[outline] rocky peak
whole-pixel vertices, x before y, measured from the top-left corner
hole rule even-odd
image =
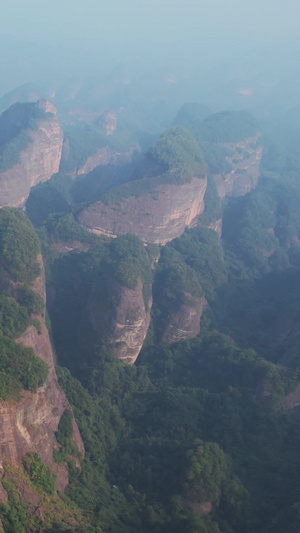
[[[165,244],[169,241],[181,235],[187,226],[193,226],[204,209],[204,195],[207,187],[206,166],[202,154],[190,132],[184,128],[176,127],[167,131],[151,149],[137,169],[130,182],[113,190],[107,199],[97,202],[81,212],[78,219],[81,224],[94,233],[115,236],[128,233],[136,234],[146,243]]]
[[[40,100],[36,103],[24,104],[15,104],[1,116],[0,127],[5,129],[1,136],[3,141],[0,150],[0,206],[8,205],[18,207],[23,206],[28,198],[31,187],[41,182],[47,181],[53,174],[58,172],[61,158],[63,138],[63,133],[56,115],[56,108],[49,100]],[[11,123],[17,123],[14,114],[22,116],[27,115],[27,119],[6,143],[5,130]]]

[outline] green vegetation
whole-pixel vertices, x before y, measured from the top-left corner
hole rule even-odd
[[[3,261],[5,272],[13,281],[31,282],[36,278],[40,270],[37,260],[37,255],[40,249],[39,241],[32,225],[26,216],[19,210],[7,207],[3,207],[0,211],[0,254]]]
[[[73,415],[71,410],[66,409],[63,413],[59,423],[58,430],[56,433],[56,441],[60,444],[60,448],[57,452],[54,448],[53,453],[54,460],[58,463],[61,463],[67,461],[68,455],[72,454],[77,456],[78,452],[72,440],[73,434]]]
[[[275,519],[274,508],[265,505],[262,495],[268,479],[272,480],[272,498],[281,497],[281,486],[286,490],[283,505],[289,506],[294,496],[290,483],[290,471],[283,472],[284,464],[288,467],[290,454],[297,450],[300,436],[296,421],[286,418],[282,402],[285,392],[292,386],[289,373],[264,360],[253,351],[241,349],[228,337],[213,332],[202,339],[182,342],[169,348],[148,346],[141,355],[136,368],[127,367],[103,351],[89,386],[93,389],[93,397],[65,370],[59,370],[60,382],[68,394],[86,446],[86,454],[82,473],[71,466],[71,483],[67,494],[92,516],[92,525],[101,524],[103,531],[189,532],[196,522],[197,527],[209,532],[232,527],[246,531],[264,531],[270,521]],[[189,507],[187,502],[192,505],[214,502],[214,512],[210,518],[200,515]],[[254,394],[258,382],[267,382],[272,394],[263,402]],[[278,450],[282,450],[282,468],[274,472]],[[278,423],[282,430],[278,434]]]
[[[137,286],[138,280],[141,279],[143,286],[143,291],[145,303],[148,306],[149,301],[151,294],[152,275],[148,256],[142,241],[135,235],[128,234],[126,235],[122,235],[112,241],[110,247],[110,267],[115,277],[121,285],[125,286],[131,289],[135,289]]]
[[[40,108],[34,103],[17,103],[12,106],[0,116],[0,171],[2,172],[10,168],[19,162],[20,155],[21,151],[25,150],[31,141],[31,139],[25,130],[34,130],[37,128],[38,120],[43,120],[47,119],[47,114],[44,110]]]
[[[208,167],[209,172],[212,174],[227,174],[231,172],[232,168],[231,164],[229,163],[228,158],[232,155],[232,151],[225,147],[218,144],[207,142],[203,142],[199,141],[199,146],[203,154]]]
[[[248,112],[242,111],[224,111],[211,115],[191,128],[195,138],[199,141],[204,141],[214,143],[237,143],[244,140],[249,137],[254,137],[259,130],[257,122]]]
[[[77,223],[72,213],[68,213],[63,215],[59,214],[55,214],[50,216],[47,221],[45,225],[50,238],[54,242],[61,241],[66,242],[70,242],[79,241],[83,243],[92,243],[96,241],[96,239],[94,235],[90,233],[84,228]]]
[[[63,153],[60,169],[61,172],[68,173],[76,171],[84,165],[89,157],[95,154],[101,148],[108,148],[119,151],[126,151],[131,148],[132,144],[136,143],[135,133],[130,125],[126,124],[125,125],[119,124],[113,135],[107,135],[105,130],[103,120],[101,118],[89,124],[79,124],[66,128]]]
[[[0,254],[2,266],[1,279],[0,310],[0,397],[5,400],[19,395],[22,388],[35,392],[44,382],[47,376],[48,368],[45,362],[35,354],[33,350],[16,343],[14,339],[18,338],[26,329],[32,323],[39,329],[39,322],[31,316],[35,314],[42,314],[44,307],[43,299],[31,289],[30,285],[36,277],[40,270],[37,260],[37,255],[40,249],[38,238],[31,224],[25,215],[16,209],[5,207],[0,210]]]
[[[49,216],[40,231],[47,260],[51,323],[58,362],[68,368],[58,368],[59,382],[66,392],[85,444],[86,454],[79,469],[75,464],[72,440],[72,415],[67,409],[62,416],[56,435],[61,449],[52,451],[55,461],[68,463],[70,482],[64,497],[67,503],[80,507],[86,521],[85,531],[93,533],[277,533],[299,530],[300,429],[297,404],[288,412],[286,397],[299,384],[300,368],[299,302],[300,274],[299,160],[294,144],[289,151],[286,145],[274,162],[268,152],[264,161],[264,174],[256,190],[227,202],[224,207],[222,238],[203,225],[214,223],[222,214],[214,182],[209,175],[206,208],[199,225],[163,247],[144,247],[137,237],[129,235],[110,240],[89,235],[79,227],[68,210]],[[127,366],[113,357],[105,343],[113,309],[117,302],[119,284],[135,289],[139,278],[143,281],[145,302],[150,300],[152,277],[154,281],[151,331],[135,366]],[[111,191],[111,198],[153,189],[157,183],[189,179],[202,162],[185,129],[175,128],[166,133],[150,151],[131,182]],[[256,133],[258,127],[248,114],[228,112],[214,115],[197,124],[198,140],[205,146],[211,143],[238,142]],[[203,294],[210,305],[201,321],[201,332],[198,337],[167,346],[162,343],[164,328],[170,317],[182,304],[192,305]],[[7,348],[16,332],[28,318],[24,309],[38,309],[29,291],[6,293],[0,298],[1,323]],[[14,516],[11,506],[1,506],[2,514],[25,531],[34,528],[16,500]],[[78,240],[87,252],[63,254],[51,251],[49,242]],[[214,148],[206,152],[210,170],[225,172],[226,152]],[[4,385],[14,388],[14,382],[9,371],[10,355],[1,368]],[[51,522],[48,531],[67,529]],[[35,456],[32,461],[37,472],[42,467]],[[160,258],[151,271],[150,264],[160,251]]]
[[[190,132],[186,128],[178,127],[173,127],[166,131],[148,152],[147,163],[153,161],[155,166],[162,169],[162,173],[167,173],[166,182],[174,180],[180,182],[190,181],[192,177],[204,177],[207,172],[206,164],[204,160],[203,156]]]
[[[215,180],[212,175],[208,175],[207,189],[206,190],[204,199],[205,205],[205,209],[203,213],[199,218],[199,224],[205,226],[209,226],[217,221],[221,218],[223,213],[221,201],[218,192]]]
[[[230,467],[228,459],[220,447],[215,443],[205,443],[200,440],[194,442],[194,448],[187,452],[188,464],[187,468],[185,488],[184,487],[185,497],[193,501],[206,501],[211,502],[215,505],[219,505],[222,491],[222,486],[224,482],[228,477],[230,471]]]
[[[37,356],[31,348],[27,348],[19,344],[8,338],[0,338],[0,397],[5,400],[19,395],[22,388],[29,390],[32,392],[36,392],[38,388],[42,386],[48,374],[48,368],[46,364],[41,358]]]
[[[215,295],[215,290],[225,282],[227,278],[227,273],[223,258],[218,236],[215,231],[207,228],[199,227],[187,230],[181,238],[175,239],[167,246],[176,249],[181,255],[183,261],[188,265],[195,270],[205,295],[209,301],[214,299]]]
[[[133,174],[131,180],[120,186],[111,188],[108,192],[103,194],[102,198],[107,204],[116,203],[120,203],[122,199],[131,196],[139,197],[152,191],[160,185],[167,184],[178,184],[191,181],[193,177],[203,178],[207,173],[207,166],[202,153],[190,131],[182,127],[173,127],[166,131],[150,149]]]
[[[157,308],[156,313],[154,313],[155,318],[154,325],[158,338],[162,338],[163,333],[173,314],[180,310],[182,305],[196,306],[196,298],[203,296],[203,291],[198,277],[195,271],[185,263],[181,254],[175,248],[166,246],[168,247],[163,248],[156,274],[153,289],[154,301]]]
[[[198,122],[203,120],[212,113],[208,106],[204,104],[194,103],[185,103],[177,114],[174,120],[174,125],[178,126],[182,126],[186,127],[190,129],[191,125]]]
[[[28,474],[31,480],[36,487],[43,489],[47,493],[51,495],[55,493],[55,477],[52,472],[49,466],[43,463],[41,459],[37,453],[27,453],[23,458],[23,465],[25,470]]]
[[[36,453],[28,453],[23,457],[24,470],[10,464],[3,455],[2,459],[4,468],[1,482],[8,496],[8,501],[0,503],[0,516],[5,532],[16,533],[26,533],[40,531],[67,533],[101,533],[101,529],[89,529],[87,521],[82,519],[82,515],[76,506],[69,500],[63,496],[59,497],[54,491],[54,477],[48,466],[44,464]]]
[[[31,531],[34,526],[34,520],[32,516],[31,516],[25,503],[20,496],[18,492],[15,487],[11,483],[4,481],[3,485],[8,493],[9,497],[9,504],[0,503],[0,513],[1,519],[5,532],[10,533],[14,533],[17,531],[21,533],[26,533],[29,531]]]
[[[76,127],[70,127],[65,131],[65,135],[63,155],[60,168],[60,172],[65,173],[75,171],[84,165],[89,156],[93,155],[100,148],[107,145],[107,139],[105,133],[100,129],[93,125],[84,124],[83,126],[76,125]]]
[[[60,173],[52,176],[52,178],[44,183],[40,183],[33,187],[31,189],[29,197],[26,203],[26,213],[34,225],[41,225],[52,213],[64,213],[70,210],[70,199],[69,190],[72,184],[72,178],[64,174]]]

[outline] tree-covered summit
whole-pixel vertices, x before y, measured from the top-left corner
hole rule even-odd
[[[197,124],[193,124],[192,130],[197,140],[215,143],[237,143],[242,141],[257,134],[259,130],[259,126],[257,122],[251,114],[245,111],[223,111],[210,115],[201,122]]]
[[[189,130],[183,127],[175,126],[166,131],[148,152],[149,156],[155,161],[170,172],[174,172],[179,171],[181,176],[186,181],[193,176],[203,177],[207,170],[206,164],[203,155]]]

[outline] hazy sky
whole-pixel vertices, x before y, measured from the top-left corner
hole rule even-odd
[[[273,39],[297,36],[300,20],[300,0],[146,0],[26,0],[1,0],[0,32],[2,33],[56,41],[62,38],[96,38],[116,40],[130,40],[143,37],[147,40],[182,39],[216,32],[227,37],[243,36],[250,39]]]

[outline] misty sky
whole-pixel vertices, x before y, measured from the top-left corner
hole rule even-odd
[[[300,14],[300,0],[294,0],[142,0],[26,0],[1,0],[0,33],[11,34],[34,39],[39,38],[54,41],[64,38],[97,38],[122,41],[143,38],[147,40],[172,40],[185,39],[216,33],[227,38],[242,37],[254,40],[285,38],[296,36],[299,30]]]

